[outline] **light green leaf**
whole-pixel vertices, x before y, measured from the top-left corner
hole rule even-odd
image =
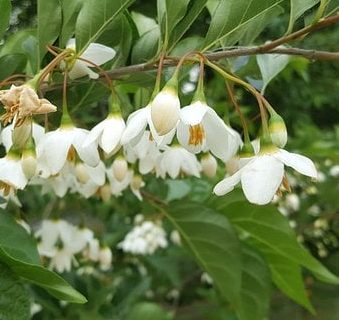
[[[75,32],[76,42],[77,51],[81,53],[87,48],[89,44],[96,41],[99,37],[119,14],[134,2],[135,0],[89,0],[85,0],[83,6],[80,11],[76,24]]]
[[[298,243],[293,230],[290,226],[286,218],[281,215],[275,207],[270,205],[264,206],[258,206],[250,204],[245,201],[237,202],[224,206],[221,198],[216,207],[218,211],[223,213],[229,218],[231,222],[244,232],[248,233],[255,242],[259,249],[265,254],[276,254],[308,269],[319,279],[325,282],[335,284],[339,284],[339,279],[326,268]]]
[[[240,299],[236,309],[238,314],[239,320],[261,320],[266,318],[268,312],[270,300],[271,284],[270,272],[265,261],[258,253],[248,246],[244,246],[242,249],[242,279]]]
[[[217,44],[218,42],[222,41],[225,46],[232,44],[224,40],[235,32],[249,23],[258,20],[260,21],[261,17],[278,5],[284,0],[230,0],[228,1],[221,1],[215,6],[213,6],[213,11],[210,26],[206,38],[203,51],[205,51]],[[236,39],[232,39],[232,42],[236,42]]]
[[[59,0],[37,0],[37,10],[38,14],[37,21],[38,28],[37,29],[37,36],[39,44],[38,59],[38,64],[40,63],[44,56],[47,50],[46,46],[51,44],[55,42],[59,35],[61,30],[62,18],[60,2]]]
[[[30,318],[30,305],[29,296],[23,285],[18,278],[6,265],[0,264],[0,319],[13,320],[26,320]]]
[[[62,27],[60,35],[59,44],[60,47],[63,48],[65,47],[68,41],[74,34],[75,26],[78,14],[79,14],[81,7],[83,3],[83,0],[60,0],[61,2],[62,16]]]
[[[5,32],[8,27],[10,18],[11,10],[11,1],[9,0],[0,0],[0,6],[1,10],[0,19],[0,38],[1,40]]]
[[[168,193],[166,199],[169,202],[174,200],[178,200],[183,198],[189,194],[191,190],[191,186],[185,181],[168,179],[167,181],[166,179],[166,184],[168,187]]]
[[[145,33],[138,39],[133,48],[132,53],[132,63],[143,63],[148,61],[155,57],[158,51],[160,36],[160,30],[158,26]]]
[[[170,35],[169,44],[170,48],[169,51],[171,51],[180,40],[186,32],[194,22],[200,14],[204,8],[207,2],[207,0],[193,0],[195,1],[191,1],[187,10],[187,14],[184,17],[177,25],[171,33]]]
[[[134,319],[143,320],[168,320],[172,319],[172,318],[169,313],[160,306],[158,304],[149,302],[141,302],[135,305],[134,305],[130,312],[127,316],[127,320],[136,320]]]
[[[35,242],[31,236],[19,225],[15,221],[9,214],[0,214],[0,261],[5,264],[16,274],[22,278],[44,288],[53,295],[58,298],[69,302],[80,303],[86,302],[86,299],[81,294],[71,287],[68,283],[55,273],[46,269],[40,265],[40,259],[37,251]]]
[[[288,33],[292,32],[295,21],[300,17],[308,10],[316,5],[321,0],[290,0],[290,4],[291,8],[290,13],[290,18],[287,33]]]
[[[265,254],[269,264],[273,280],[276,286],[289,297],[307,309],[312,313],[316,312],[315,311],[308,298],[306,293],[302,276],[301,267],[297,264],[291,261],[290,261],[279,255],[273,254]]]
[[[173,29],[181,20],[185,16],[188,4],[189,4],[190,0],[157,0],[158,22],[160,26],[161,34],[163,42],[168,46],[168,41]]]
[[[192,203],[177,203],[168,208],[167,216],[179,232],[184,242],[202,268],[211,276],[216,286],[219,290],[222,296],[231,303],[235,304],[239,297],[241,282],[241,248],[235,232],[225,217],[206,207],[200,204]]]
[[[132,11],[134,12],[131,12],[131,16],[135,24],[139,34],[139,36],[141,36],[147,32],[157,27],[157,22],[153,19],[146,16],[140,13],[136,12]]]
[[[289,62],[290,58],[288,55],[276,54],[261,54],[263,55],[258,55],[256,56],[256,60],[260,70],[262,76],[263,82],[263,86],[261,90],[261,92],[263,95],[267,86],[270,82],[272,80],[286,67]]]

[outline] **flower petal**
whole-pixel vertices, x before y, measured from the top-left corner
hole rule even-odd
[[[233,190],[236,185],[240,182],[241,172],[240,170],[230,176],[225,178],[217,184],[216,185],[213,190],[214,193],[218,196],[222,196],[228,193]]]
[[[297,171],[302,174],[313,178],[317,178],[317,171],[313,162],[308,158],[304,156],[297,154],[288,152],[288,151],[281,149],[279,149],[279,151],[271,155],[273,156],[281,161],[286,165],[291,167]]]
[[[97,43],[91,43],[81,56],[81,57],[94,63],[97,65],[101,65],[111,60],[115,57],[116,53],[117,52],[113,49],[107,46]],[[92,65],[90,64],[85,64],[88,66],[92,67]]]
[[[187,125],[196,125],[200,123],[208,110],[209,107],[204,103],[197,101],[197,102],[182,108],[180,111],[180,118],[183,123]]]
[[[256,204],[263,205],[269,203],[272,199],[279,187],[282,181],[284,172],[284,167],[282,162],[273,157],[269,155],[264,155],[253,158],[255,159],[250,162],[242,168],[241,172],[241,182],[244,193],[249,202]]]
[[[120,143],[122,135],[124,131],[126,126],[124,120],[121,118],[113,118],[115,119],[111,119],[107,120],[104,130],[102,133],[101,137],[99,140],[99,144],[101,148],[105,151],[105,153],[109,154],[114,150],[115,150]]]

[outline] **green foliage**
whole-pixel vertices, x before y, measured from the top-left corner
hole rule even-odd
[[[25,320],[30,318],[30,303],[29,298],[27,292],[22,283],[19,279],[8,267],[3,264],[0,264],[0,318],[8,320]]]
[[[0,216],[0,261],[8,266],[13,273],[21,277],[21,278],[44,288],[51,294],[60,299],[75,303],[85,303],[87,299],[74,289],[64,280],[59,276],[53,272],[45,268],[40,265],[40,259],[35,244],[33,240],[22,227],[17,224],[13,218],[9,215],[2,213]]]
[[[297,19],[303,15],[307,10],[313,7],[318,3],[319,3],[319,0],[290,0],[291,2],[291,7],[290,18],[287,33],[291,32],[295,23]]]
[[[11,1],[9,0],[0,0],[1,15],[0,16],[0,38],[1,40],[3,36],[7,28],[8,28],[11,10]]]

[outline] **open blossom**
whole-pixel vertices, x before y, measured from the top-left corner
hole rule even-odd
[[[84,148],[96,141],[103,150],[107,154],[112,154],[119,150],[120,146],[120,141],[126,125],[124,120],[120,114],[110,114],[107,118],[99,123],[91,130],[86,139],[84,143]]]
[[[114,49],[98,43],[91,43],[88,47],[80,56],[80,57],[93,63],[99,66],[111,60],[115,57],[116,53]],[[68,73],[68,74],[71,79],[76,79],[88,75],[92,79],[96,79],[100,76],[89,68],[94,66],[87,62],[76,59],[71,68]],[[73,38],[68,41],[66,48],[75,51],[75,39]]]
[[[45,174],[55,175],[59,173],[64,166],[67,160],[70,161],[74,161],[77,154],[81,160],[88,165],[94,167],[98,165],[100,160],[97,148],[94,142],[85,147],[83,145],[88,134],[88,130],[77,128],[71,125],[63,126],[56,130],[47,133],[37,147],[37,153],[40,169],[50,171]]]
[[[202,151],[206,151],[210,150],[212,154],[226,162],[235,154],[242,143],[239,135],[232,128],[228,127],[212,108],[210,108],[205,102],[197,101],[183,108],[180,113],[180,121],[177,127],[177,136],[179,143],[189,151],[194,153],[198,153]]]
[[[184,174],[190,176],[200,177],[201,165],[197,159],[196,156],[180,146],[176,145],[172,147],[167,147],[165,150],[158,158],[156,170],[157,176],[163,177],[164,179],[167,173],[172,179],[176,179],[180,174]]]
[[[257,155],[248,159],[248,162],[235,173],[231,176],[227,177],[216,185],[214,189],[214,193],[220,196],[232,191],[237,184],[241,182],[242,188],[247,199],[252,203],[263,205],[269,203],[273,198],[281,184],[284,176],[284,164],[291,167],[300,173],[313,178],[317,178],[317,171],[312,161],[306,157],[285,151],[285,150],[272,147],[268,152],[261,152]]]
[[[14,125],[20,125],[27,117],[39,114],[45,114],[56,111],[57,107],[52,104],[46,99],[40,99],[37,94],[35,90],[31,87],[27,85],[18,86],[12,85],[9,90],[4,90],[0,91],[0,101],[4,106],[6,113],[1,117],[1,121],[6,125],[13,121]]]

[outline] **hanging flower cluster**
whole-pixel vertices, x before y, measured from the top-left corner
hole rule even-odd
[[[65,220],[57,219],[59,220],[42,220],[41,225],[34,235],[38,242],[38,251],[41,256],[49,261],[50,268],[54,269],[60,273],[71,271],[73,265],[77,266],[90,263],[98,263],[101,270],[107,270],[111,268],[112,262],[112,251],[106,246],[100,246],[99,240],[94,237],[93,231],[85,227],[80,227],[69,223]]]
[[[178,75],[181,67],[189,55],[180,60],[171,79],[161,88],[160,84],[162,63],[159,63],[159,70],[154,92],[148,104],[129,115],[126,122],[121,113],[121,103],[109,79],[108,83],[112,93],[109,100],[109,111],[107,117],[91,130],[77,127],[68,113],[66,91],[68,78],[73,79],[87,75],[94,80],[98,75],[89,67],[96,67],[114,58],[115,50],[98,44],[91,44],[86,51],[79,55],[75,50],[74,40],[71,40],[65,50],[55,58],[64,72],[63,113],[59,129],[48,131],[33,121],[33,116],[56,111],[56,107],[48,101],[38,97],[38,87],[51,71],[48,66],[24,85],[0,91],[0,100],[6,112],[1,119],[5,127],[1,133],[1,140],[8,154],[0,160],[0,197],[17,200],[15,194],[17,190],[25,189],[27,185],[41,185],[44,192],[52,191],[61,198],[68,192],[78,193],[87,198],[96,195],[107,201],[111,196],[119,196],[128,188],[142,201],[142,189],[145,185],[142,175],[151,174],[163,179],[167,177],[174,179],[186,176],[200,177],[202,173],[209,177],[214,177],[219,163],[227,164],[233,168],[214,188],[214,193],[220,196],[229,193],[236,185],[240,184],[247,199],[254,204],[267,204],[272,200],[275,194],[284,188],[288,190],[288,182],[285,176],[285,166],[291,167],[302,174],[314,178],[318,176],[313,162],[304,156],[288,152],[283,149],[287,141],[287,131],[283,120],[266,100],[252,87],[199,54],[191,54],[191,62],[200,62],[200,70],[197,88],[192,101],[188,106],[182,106],[178,94]],[[251,144],[246,122],[238,107],[237,110],[242,121],[244,133],[243,140],[240,134],[228,125],[207,102],[204,93],[204,64],[221,74],[228,83],[235,83],[242,86],[254,95],[260,108],[262,123],[261,134],[257,140],[255,148]]]

